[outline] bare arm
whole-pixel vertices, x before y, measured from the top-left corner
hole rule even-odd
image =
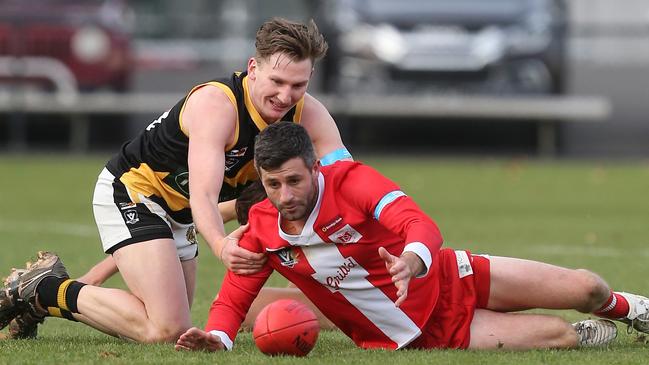
[[[315,147],[318,157],[321,158],[334,151],[345,148],[335,121],[326,108],[316,99],[309,94],[305,94],[305,100],[301,123],[307,131]]]
[[[87,273],[77,279],[77,281],[87,284],[95,286],[101,286],[105,281],[116,273],[118,269],[113,258],[109,255],[97,264],[90,269]]]
[[[257,271],[261,268],[264,262],[264,255],[250,252],[239,248],[236,240],[226,240],[222,217],[218,208],[218,202],[220,190],[223,180],[225,165],[224,151],[229,141],[233,141],[236,121],[236,110],[224,92],[215,87],[207,86],[194,92],[189,98],[182,116],[183,125],[189,135],[189,147],[188,160],[190,180],[190,205],[197,228],[215,255],[220,258],[229,269],[239,274],[245,274]]]
[[[231,201],[227,201],[219,203],[218,206],[219,212],[222,218],[224,223],[226,223],[237,219],[237,216],[235,208],[236,200],[229,200]]]

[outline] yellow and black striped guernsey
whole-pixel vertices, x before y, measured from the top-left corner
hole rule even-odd
[[[139,193],[162,205],[174,220],[183,223],[188,223],[192,220],[189,205],[188,136],[183,127],[182,114],[187,99],[195,90],[206,85],[211,85],[221,88],[227,95],[237,110],[237,120],[234,142],[225,148],[225,172],[219,198],[220,202],[237,198],[243,189],[258,178],[253,166],[254,148],[254,137],[268,125],[254,107],[248,94],[247,74],[236,72],[231,78],[217,79],[196,86],[172,108],[148,126],[139,136],[123,145],[119,153],[107,163],[107,169],[126,186],[132,199],[139,204]],[[281,119],[299,123],[304,102],[303,98]]]

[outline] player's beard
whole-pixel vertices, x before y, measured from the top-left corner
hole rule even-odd
[[[287,221],[305,221],[313,210],[317,201],[318,195],[318,186],[317,175],[316,173],[312,181],[312,185],[311,192],[304,201],[299,201],[293,205],[294,208],[289,211],[283,206],[276,206],[282,218]]]

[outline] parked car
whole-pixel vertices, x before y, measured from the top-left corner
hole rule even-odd
[[[133,13],[124,1],[118,0],[0,0],[0,59],[4,67],[0,67],[0,81],[28,82],[49,88],[57,87],[53,84],[66,82],[65,77],[69,75],[79,90],[109,89],[115,91],[124,91],[129,89],[133,65],[133,54],[130,35],[133,24]]]
[[[564,44],[566,32],[566,6],[562,0],[330,0],[322,3],[317,13],[317,22],[330,44],[330,51],[320,68],[325,93],[406,93],[414,91],[513,94],[560,94],[564,88]]]

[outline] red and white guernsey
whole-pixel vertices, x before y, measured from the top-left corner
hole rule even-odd
[[[218,334],[230,348],[250,305],[274,269],[292,282],[341,330],[362,348],[402,348],[418,337],[435,307],[439,292],[437,253],[442,243],[442,238],[436,224],[408,197],[392,182],[371,168],[357,162],[338,162],[320,169],[318,200],[300,235],[288,235],[280,229],[278,212],[268,199],[256,205],[250,210],[250,227],[240,242],[240,246],[255,252],[267,252],[269,257],[266,267],[259,274],[242,276],[227,272],[219,294],[211,306],[206,330]],[[378,252],[379,247],[384,247],[392,254],[398,256],[406,250],[415,252],[426,264],[426,272],[411,281],[407,298],[401,307],[395,307],[396,288]]]

